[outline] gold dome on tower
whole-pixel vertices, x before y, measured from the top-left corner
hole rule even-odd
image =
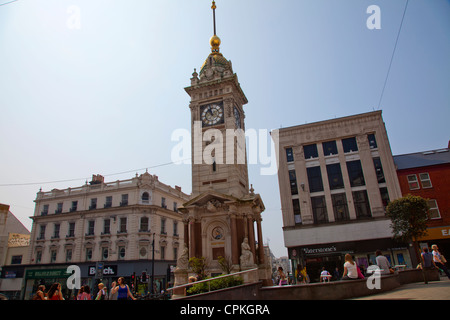
[[[221,42],[220,38],[216,35],[215,35],[210,38],[210,42],[212,53],[219,53],[220,46]]]

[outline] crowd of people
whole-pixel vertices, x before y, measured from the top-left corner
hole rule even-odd
[[[94,296],[91,292],[91,288],[87,285],[81,286],[76,296],[76,300],[136,300],[131,291],[129,287],[125,282],[124,277],[119,277],[117,283],[113,282],[109,291],[109,293],[106,286],[102,283],[98,283],[98,293]],[[63,296],[61,284],[59,283],[54,283],[46,293],[45,285],[40,285],[36,293],[33,298],[33,300],[65,300]]]

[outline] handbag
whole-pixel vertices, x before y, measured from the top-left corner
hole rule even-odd
[[[357,269],[358,279],[365,279],[365,278],[360,269],[357,265],[356,267]]]

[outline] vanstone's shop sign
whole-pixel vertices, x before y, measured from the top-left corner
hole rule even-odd
[[[337,250],[336,246],[330,246],[332,247],[316,248],[301,248],[305,255],[306,254],[312,255],[313,254],[319,254],[328,253],[337,252]]]

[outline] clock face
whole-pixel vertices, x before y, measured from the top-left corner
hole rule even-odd
[[[235,124],[237,129],[241,129],[241,123],[240,114],[237,108],[235,106],[234,108]]]
[[[210,126],[223,122],[223,118],[224,114],[222,106],[218,104],[212,104],[203,108],[203,110],[201,114],[201,119],[204,126]]]

